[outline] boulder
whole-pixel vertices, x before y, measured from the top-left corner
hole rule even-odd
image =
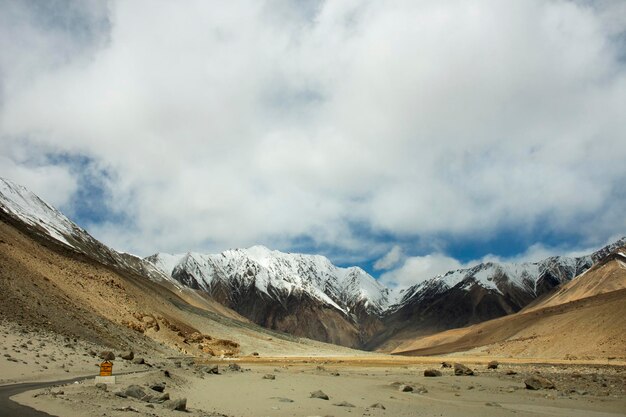
[[[134,358],[134,352],[132,351],[128,351],[126,352],[122,352],[124,353],[120,354],[120,357],[125,360],[133,360]]]
[[[141,400],[146,396],[146,394],[140,386],[136,385],[130,385],[125,389],[124,394],[129,397],[135,398]]]
[[[310,393],[310,398],[314,398],[326,400],[329,400],[329,396],[322,391],[320,390],[315,391]]]
[[[454,366],[454,374],[458,376],[467,376],[474,375],[474,372],[470,369],[464,365],[460,363],[455,363]]]
[[[441,371],[434,369],[426,369],[424,372],[424,376],[427,377],[437,377],[442,376],[442,375]]]
[[[164,406],[167,408],[171,410],[182,411],[186,411],[186,406],[187,400],[186,398],[182,398],[180,399],[165,401]]]
[[[237,372],[241,371],[241,367],[236,363],[230,363],[228,366],[228,370],[232,371],[236,371]]]
[[[534,390],[547,389],[554,389],[556,388],[553,382],[546,378],[539,375],[533,375],[525,380],[526,389]]]
[[[497,369],[499,365],[499,362],[497,361],[490,361],[487,365],[487,369]]]
[[[409,385],[403,384],[399,386],[398,390],[401,392],[411,392],[413,391],[413,387]]]
[[[109,351],[102,351],[99,355],[99,357],[105,361],[108,361],[115,360],[115,355],[113,352]]]
[[[150,388],[154,391],[160,392],[160,393],[164,392],[165,388],[165,384],[163,383],[157,383],[150,386]]]

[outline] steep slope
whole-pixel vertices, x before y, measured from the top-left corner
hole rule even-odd
[[[589,255],[576,258],[566,257],[551,257],[536,263],[505,264],[501,263],[483,263],[471,268],[452,271],[417,284],[404,291],[399,303],[391,307],[383,322],[384,330],[374,336],[367,345],[368,348],[391,351],[403,341],[451,329],[478,323],[518,312],[536,299],[544,296],[560,285],[583,273],[615,249],[626,244],[624,238]]]
[[[405,340],[392,352],[397,354],[416,355],[440,354],[475,349],[474,352],[498,356],[572,358],[596,359],[601,358],[626,358],[626,336],[624,332],[626,325],[626,265],[622,249],[602,259],[584,274],[559,288],[533,305],[515,314],[471,326],[451,330],[426,337]]]
[[[214,299],[238,312],[258,324],[297,335],[358,348],[379,326],[379,318],[389,305],[389,291],[363,270],[357,267],[345,268],[336,267],[327,258],[317,255],[289,254],[270,250],[260,245],[246,249],[229,250],[217,255],[190,253],[179,255],[157,254],[145,259],[187,287],[204,291]]]
[[[163,275],[150,265],[139,259],[132,263],[126,262],[123,256],[101,244],[54,210],[38,218],[28,211],[17,211],[15,203],[2,194],[0,204],[0,315],[3,319],[19,325],[24,329],[42,329],[117,349],[132,349],[138,352],[186,353],[201,355],[228,355],[249,354],[254,351],[268,355],[286,352],[293,354],[336,354],[342,352],[340,348],[295,338],[289,335],[269,331],[254,324],[220,304],[180,285],[175,286],[167,279],[153,279]],[[50,207],[17,187],[26,198],[27,204],[34,203],[45,211]],[[154,272],[149,280],[138,265]],[[76,242],[88,242],[77,248]]]

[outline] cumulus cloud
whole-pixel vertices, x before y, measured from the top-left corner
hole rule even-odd
[[[461,263],[457,260],[444,254],[438,253],[434,253],[423,256],[408,257],[401,267],[384,273],[380,277],[380,281],[391,288],[405,288],[417,284],[426,280],[455,269],[463,268],[468,266]]]
[[[15,176],[33,189],[43,189],[47,180],[34,174],[42,165],[22,163],[10,150],[27,144],[44,157],[57,154],[90,158],[110,174],[103,203],[128,221],[93,224],[94,234],[118,249],[146,255],[153,251],[215,250],[261,243],[288,248],[305,239],[313,245],[381,257],[377,236],[433,238],[442,234],[459,237],[487,236],[505,228],[531,233],[539,227],[557,235],[565,231],[595,243],[626,228],[625,118],[626,82],[623,34],[626,14],[620,2],[529,1],[519,2],[482,1],[366,2],[303,2],[274,1],[250,3],[246,1],[173,3],[156,1],[67,2],[51,18],[34,3],[2,3],[0,31],[0,133],[3,176]],[[450,260],[438,255],[406,266],[434,270]],[[49,191],[52,200],[64,201],[71,186]]]
[[[402,259],[404,255],[402,248],[398,245],[394,245],[384,256],[376,261],[373,266],[375,270],[387,270],[392,268],[398,264]]]

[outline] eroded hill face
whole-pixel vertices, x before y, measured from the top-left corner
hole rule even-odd
[[[266,331],[211,300],[207,300],[188,290],[173,287],[168,283],[158,283],[129,271],[117,270],[54,242],[38,238],[27,229],[21,230],[0,213],[0,315],[7,320],[28,328],[48,330],[61,335],[88,341],[115,349],[182,354],[225,356],[246,355],[256,351],[265,354],[289,351],[304,354],[311,352],[338,353],[334,346],[310,343],[301,343],[290,336]]]

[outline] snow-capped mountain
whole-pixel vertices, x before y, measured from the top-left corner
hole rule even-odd
[[[44,239],[52,239],[68,249],[88,256],[108,265],[148,277],[153,280],[160,281],[168,278],[158,268],[136,256],[130,254],[116,252],[94,238],[86,231],[75,224],[55,208],[24,187],[0,177],[0,219],[10,222],[19,222]]]
[[[534,263],[483,263],[470,268],[453,271],[428,279],[400,292],[390,290],[359,267],[342,268],[334,265],[324,256],[285,253],[258,246],[245,249],[235,249],[216,254],[189,253],[176,255],[159,253],[144,259],[112,250],[95,239],[57,210],[23,187],[0,178],[0,221],[20,226],[44,239],[55,241],[68,250],[84,255],[101,263],[157,281],[166,281],[180,287],[190,287],[235,310],[255,323],[296,335],[349,346],[376,348],[403,334],[426,334],[487,320],[516,312],[554,288],[578,276],[618,248],[626,246],[624,238],[589,255],[580,257],[553,257]]]
[[[332,264],[328,258],[318,255],[292,254],[269,249],[262,246],[254,246],[247,249],[228,250],[219,254],[209,254],[189,253],[182,255],[156,254],[144,259],[152,263],[166,274],[188,286],[209,292],[216,282],[228,283],[234,288],[253,287],[258,291],[280,302],[295,292],[305,292],[316,299],[346,314],[351,313],[356,306],[361,306],[369,312],[378,315],[382,314],[389,306],[389,290],[362,269],[358,267],[341,268]]]

